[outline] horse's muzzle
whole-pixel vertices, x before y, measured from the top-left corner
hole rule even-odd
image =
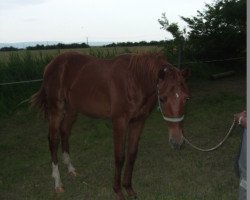
[[[182,137],[180,143],[175,142],[173,139],[170,139],[169,142],[172,148],[172,149],[176,150],[180,150],[182,145],[184,141],[184,140]]]

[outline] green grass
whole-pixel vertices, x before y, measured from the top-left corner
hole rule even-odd
[[[53,181],[51,177],[50,158],[47,141],[47,135],[48,123],[38,116],[35,110],[24,109],[18,109],[11,115],[0,118],[0,161],[1,165],[0,176],[0,199],[30,200],[55,199],[66,200],[70,199],[75,200],[110,200],[115,198],[112,190],[113,176],[113,149],[111,124],[109,120],[92,119],[80,115],[72,131],[72,136],[70,140],[72,161],[80,175],[75,180],[68,177],[66,168],[60,161],[60,171],[66,191],[62,194],[55,194],[53,190]],[[236,128],[222,147],[215,151],[207,153],[199,152],[190,148],[186,143],[180,151],[173,151],[168,144],[168,129],[160,114],[155,110],[147,120],[141,139],[133,176],[134,187],[138,193],[138,200],[236,200],[239,181],[234,172],[234,159],[239,146],[240,138],[239,134],[240,129]],[[215,145],[224,137],[230,126],[233,119],[233,114],[246,108],[246,78],[242,76],[235,76],[214,81],[190,79],[189,85],[192,96],[187,108],[184,125],[185,135],[195,144],[202,147],[210,147]]]

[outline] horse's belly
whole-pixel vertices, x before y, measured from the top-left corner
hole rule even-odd
[[[77,111],[83,114],[91,117],[104,118],[109,118],[110,116],[110,104],[107,98],[108,97],[102,96],[104,95],[95,96],[91,96],[85,95],[87,96],[82,95],[84,96],[72,98],[71,96],[70,102],[71,106]]]
[[[91,117],[104,118],[109,118],[110,116],[110,107],[109,105],[101,104],[95,104],[97,105],[91,103],[91,106],[90,104],[86,104],[79,107],[79,112],[86,115]]]

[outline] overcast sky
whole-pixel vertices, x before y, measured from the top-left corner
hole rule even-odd
[[[141,41],[162,40],[171,38],[171,36],[161,29],[158,20],[163,12],[166,12],[166,15],[170,22],[178,22],[182,28],[186,25],[180,18],[180,16],[190,17],[196,15],[198,10],[202,11],[205,7],[205,3],[211,4],[215,0],[0,0],[0,43],[15,42],[50,41],[58,41],[67,43],[72,42],[86,42],[86,37],[90,42],[103,41],[101,42],[110,41],[118,42],[129,41]]]

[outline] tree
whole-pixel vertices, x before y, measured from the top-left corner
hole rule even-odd
[[[204,12],[198,11],[197,16],[189,18],[190,17],[181,17],[188,25],[190,29],[188,33],[188,41],[189,53],[196,57],[196,58],[209,59],[226,58],[238,56],[245,56],[246,52],[246,0],[219,0],[214,3],[210,5],[206,3]]]
[[[173,23],[169,24],[169,22],[166,16],[166,13],[162,13],[162,15],[161,19],[158,19],[158,21],[160,24],[161,25],[161,29],[165,30],[171,33],[175,41],[180,42],[184,41],[186,30],[184,29],[181,31],[177,23]]]
[[[180,29],[177,23],[169,23],[165,13],[163,13],[161,19],[157,19],[163,29],[169,32],[173,35],[175,44],[185,44],[185,57],[202,60],[203,59],[218,59],[234,57],[246,57],[246,0],[217,0],[211,4],[205,4],[205,9],[202,11],[197,11],[197,15],[193,17],[181,17],[188,25],[189,29],[186,36],[186,29],[180,30]]]
[[[166,16],[166,13],[162,13],[162,15],[161,19],[158,19],[159,24],[160,22],[161,28],[162,29],[163,29],[172,34],[172,35],[174,39],[174,46],[170,46],[165,48],[165,53],[166,51],[169,57],[171,53],[171,49],[168,48],[173,48],[172,53],[172,59],[174,58],[173,54],[174,49],[178,49],[178,67],[181,68],[181,62],[182,58],[183,48],[185,44],[185,39],[186,29],[180,30],[180,29],[177,23],[173,23],[169,24],[169,22]],[[173,62],[176,59],[172,60]]]

